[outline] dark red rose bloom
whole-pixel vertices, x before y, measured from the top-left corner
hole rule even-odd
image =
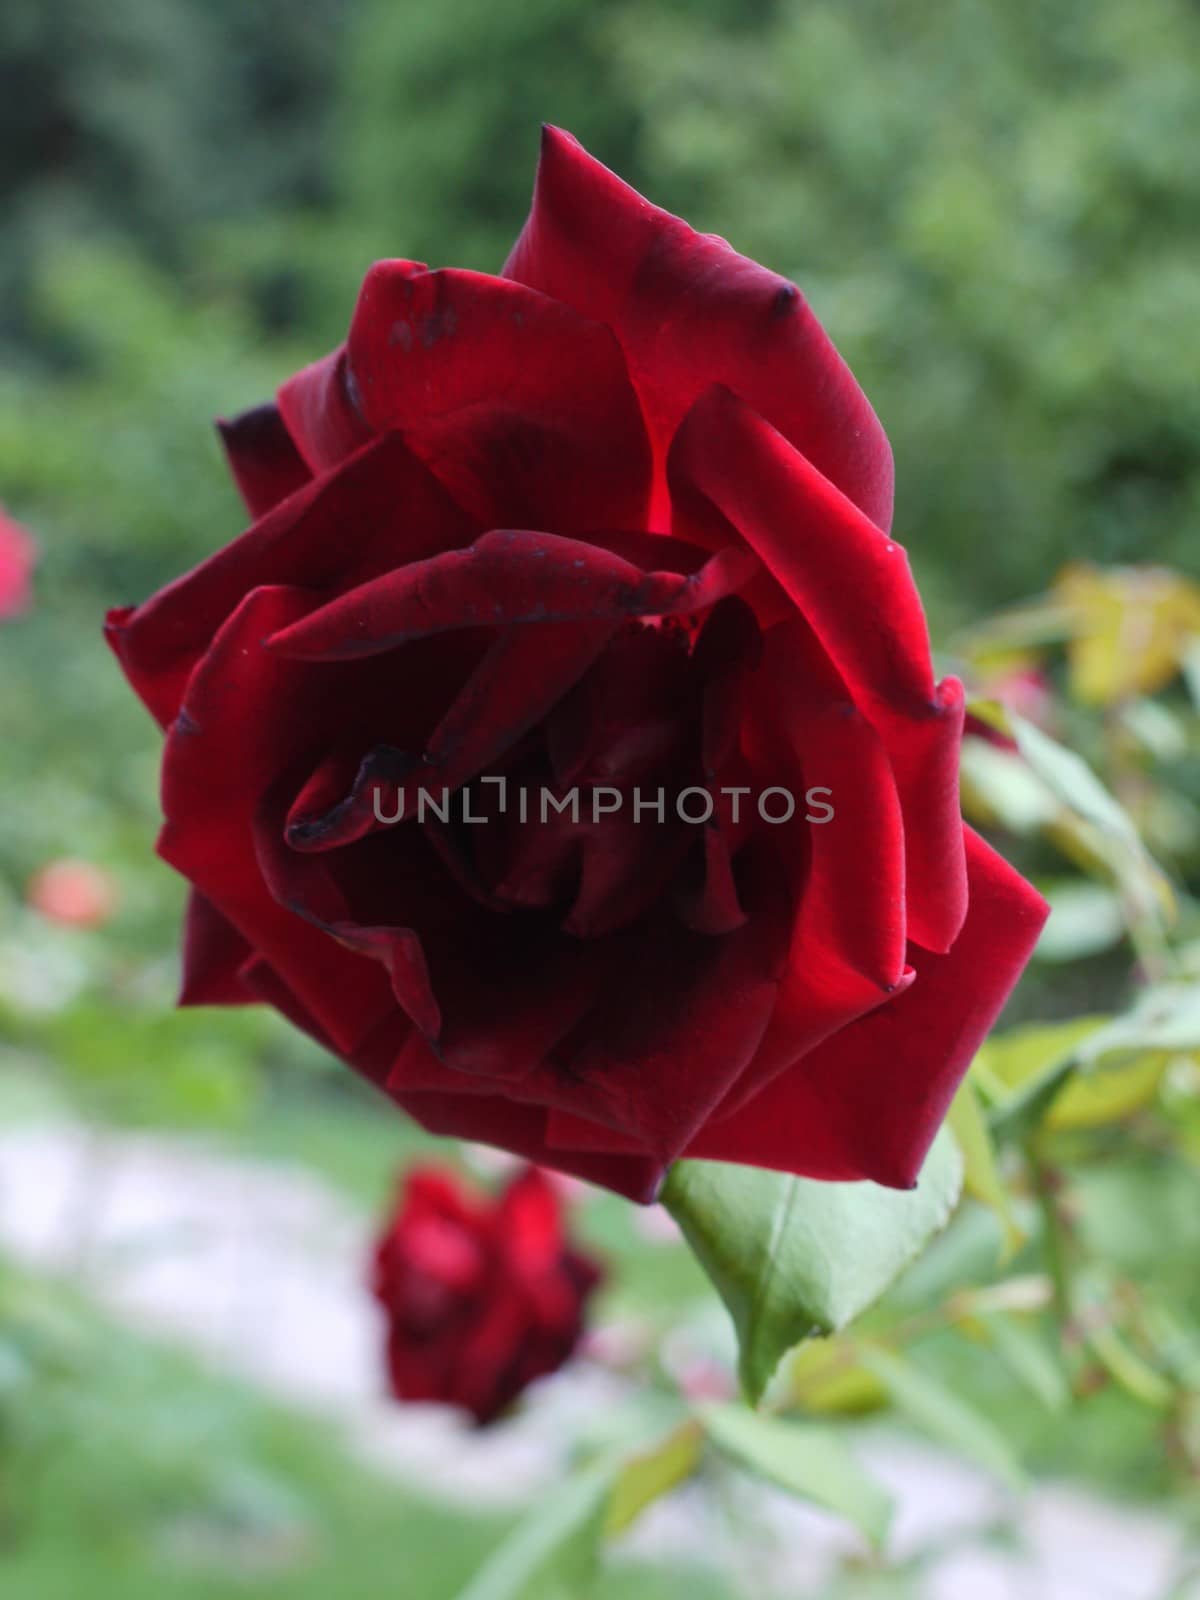
[[[367,273],[345,345],[284,383],[276,401],[221,426],[233,470],[255,521],[247,532],[141,606],[112,614],[109,637],[134,687],[166,730],[161,854],[194,884],[185,937],[183,1004],[269,1001],[367,1076],[431,1131],[488,1142],[645,1200],[684,1153],[827,1177],[910,1186],[962,1074],[1024,966],[1046,912],[1037,894],[961,821],[957,781],[964,698],[956,680],[935,681],[922,609],[903,549],[888,536],[893,476],[887,439],[867,402],[795,286],[647,203],[561,131],[547,130],[530,217],[500,277],[385,260]],[[447,820],[415,817],[420,792],[445,789],[459,796]],[[544,790],[584,793],[584,815],[538,813]],[[833,821],[805,822],[809,789],[829,790]],[[666,820],[632,808],[664,791]]]
[[[448,1171],[424,1166],[407,1173],[395,1212],[376,1248],[373,1290],[386,1315],[388,1368],[393,1392],[402,1400],[442,1402],[462,1407],[483,1424],[498,1416],[533,1380],[557,1370],[569,1357],[582,1335],[585,1303],[602,1276],[596,1264],[567,1244],[559,1200],[547,1176],[532,1166],[521,1171],[496,1200],[471,1193]]]
[[[17,616],[27,610],[31,602],[31,579],[36,557],[36,548],[32,537],[0,507],[0,620]]]

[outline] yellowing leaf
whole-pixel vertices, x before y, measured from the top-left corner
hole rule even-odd
[[[1103,570],[1084,563],[1065,568],[1052,591],[1071,616],[1071,636],[1067,649],[1072,692],[1083,704],[1108,705],[1137,694],[1151,694],[1165,687],[1179,671],[1190,644],[1200,633],[1200,586],[1180,574],[1159,567],[1121,567]]]
[[[1058,1130],[1101,1126],[1121,1119],[1144,1107],[1154,1099],[1170,1057],[1163,1052],[1151,1052],[1123,1065],[1114,1067],[1093,1066],[1078,1068],[1047,1112],[1046,1127]]]
[[[1102,1017],[1083,1017],[1060,1023],[1028,1025],[990,1036],[980,1050],[971,1074],[977,1082],[989,1084],[988,1097],[991,1102],[989,1122],[994,1134],[1016,1140],[1039,1126],[1075,1069],[1078,1050],[1084,1038],[1106,1026],[1109,1019]]]
[[[850,1339],[812,1339],[793,1349],[785,1359],[781,1369],[781,1404],[790,1404],[809,1412],[851,1415],[864,1415],[887,1404],[887,1392],[876,1376],[863,1368]]]
[[[646,1507],[691,1476],[699,1464],[703,1449],[703,1433],[697,1421],[687,1420],[652,1447],[632,1456],[623,1466],[613,1486],[604,1529],[606,1536],[612,1537],[631,1525]]]
[[[1009,1195],[1000,1173],[990,1131],[974,1085],[969,1077],[961,1084],[953,1102],[947,1120],[962,1153],[964,1164],[964,1187],[967,1192],[993,1211],[1000,1223],[1004,1239],[1003,1259],[1009,1259],[1024,1241],[1024,1236],[1014,1217]]]

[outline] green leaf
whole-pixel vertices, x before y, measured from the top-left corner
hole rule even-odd
[[[1065,1412],[1070,1402],[1070,1388],[1066,1374],[1048,1345],[1038,1332],[1013,1316],[997,1312],[980,1318],[985,1332],[996,1353],[1005,1365],[1048,1410],[1057,1413]]]
[[[1046,1127],[1057,1130],[1099,1127],[1121,1120],[1151,1103],[1157,1095],[1159,1086],[1170,1060],[1165,1052],[1151,1052],[1115,1067],[1080,1065],[1050,1107],[1046,1119]]]
[[[1010,1197],[999,1170],[990,1131],[974,1085],[968,1076],[960,1086],[947,1118],[948,1124],[958,1143],[964,1162],[964,1187],[968,1193],[992,1210],[1000,1223],[1004,1240],[1003,1259],[1009,1259],[1024,1241],[1024,1235],[1014,1217]]]
[[[1132,820],[1080,755],[1055,741],[1034,724],[1010,712],[1009,724],[1019,749],[1031,768],[1043,781],[1060,802],[1130,851],[1142,852],[1144,848]]]
[[[1182,660],[1183,673],[1192,699],[1197,709],[1200,710],[1200,637],[1196,637],[1185,649]]]
[[[692,1475],[700,1462],[703,1446],[703,1433],[697,1421],[689,1419],[671,1432],[654,1446],[629,1458],[622,1468],[612,1488],[604,1529],[605,1536],[615,1536],[631,1525],[649,1505]]]
[[[1124,938],[1126,931],[1124,912],[1118,895],[1107,885],[1076,879],[1057,880],[1049,883],[1039,878],[1039,888],[1051,905],[1051,913],[1034,950],[1035,959],[1050,963],[1065,963],[1085,958],[1113,947]]]
[[[960,760],[960,772],[964,810],[978,822],[997,825],[1023,836],[1050,827],[1060,808],[1045,784],[1016,752],[993,745],[980,738],[966,738],[963,743]]]
[[[1019,1028],[988,1038],[976,1061],[992,1102],[990,1125],[997,1136],[1022,1137],[1044,1121],[1052,1129],[1097,1127],[1119,1120],[1153,1101],[1164,1071],[1174,1055],[1200,1051],[1200,984],[1174,983],[1150,988],[1126,1015],[1114,1018],[1086,1017],[1059,1023]]]
[[[608,1457],[567,1479],[558,1489],[545,1497],[514,1529],[460,1593],[458,1600],[575,1600],[595,1571],[618,1462]]]
[[[1171,1404],[1174,1391],[1166,1379],[1138,1355],[1112,1327],[1101,1327],[1091,1331],[1088,1336],[1089,1347],[1116,1382],[1128,1393],[1139,1402],[1155,1409],[1165,1409]]]
[[[861,1359],[886,1387],[895,1406],[916,1426],[952,1450],[976,1462],[1017,1491],[1024,1488],[1024,1474],[1009,1444],[991,1421],[944,1386],[929,1373],[896,1354],[875,1346],[862,1346]]]
[[[887,1394],[874,1375],[866,1371],[858,1361],[857,1352],[848,1336],[829,1339],[812,1339],[788,1352],[780,1367],[782,1403],[789,1409],[794,1408],[806,1414],[823,1413],[864,1415],[887,1405]]]
[[[732,1460],[793,1494],[846,1518],[861,1530],[876,1548],[883,1542],[893,1505],[887,1493],[864,1471],[846,1446],[841,1434],[832,1428],[765,1417],[736,1404],[703,1406],[697,1415],[714,1446]]]
[[[1143,843],[1133,820],[1079,754],[1057,743],[1036,726],[1015,715],[1010,715],[1010,726],[1020,752],[1061,805],[1083,825],[1089,842],[1121,885],[1137,920],[1175,915],[1175,903],[1171,886]]]
[[[685,1161],[674,1165],[662,1197],[731,1313],[739,1339],[741,1381],[749,1400],[758,1403],[785,1352],[808,1336],[836,1332],[872,1303],[947,1221],[962,1189],[962,1161],[953,1138],[943,1130],[935,1141],[914,1191],[902,1192],[867,1183],[827,1183],[724,1163]]]
[[[540,1501],[500,1544],[457,1600],[576,1600],[595,1572],[603,1539],[623,1532],[653,1502],[693,1474],[701,1459],[704,1435],[699,1423],[690,1417],[652,1445],[631,1452],[629,1446],[609,1448]]]
[[[1148,990],[1128,1013],[1111,1020],[1104,1029],[1090,1036],[1080,1053],[1084,1063],[1111,1066],[1149,1051],[1180,1053],[1200,1051],[1200,982],[1162,984]]]
[[[1081,1017],[1058,1023],[1028,1025],[991,1037],[982,1045],[976,1064],[989,1085],[993,1104],[988,1118],[993,1136],[1006,1140],[1021,1140],[1038,1127],[1061,1095],[1078,1066],[1080,1049],[1085,1038],[1107,1027],[1107,1017]]]

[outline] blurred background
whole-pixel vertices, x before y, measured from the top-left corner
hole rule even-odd
[[[499,1434],[472,1436],[443,1417],[389,1410],[363,1278],[371,1222],[421,1137],[272,1015],[172,1011],[182,887],[153,856],[159,738],[101,645],[103,609],[140,599],[239,531],[243,518],[209,422],[257,402],[342,336],[365,267],[387,255],[497,271],[526,213],[542,120],[560,123],[651,198],[799,282],[879,411],[897,456],[898,516],[945,660],[1083,753],[1108,781],[1182,896],[1172,973],[1200,975],[1187,891],[1200,881],[1200,592],[1190,585],[1200,555],[1200,14],[1192,0],[638,0],[462,0],[450,7],[399,0],[6,0],[0,14],[0,502],[37,540],[33,606],[0,628],[0,1592],[17,1600],[245,1594],[449,1600],[572,1446],[622,1403],[728,1381],[726,1338],[709,1289],[657,1214],[575,1196],[578,1231],[611,1262],[593,1350]],[[931,1327],[934,1361],[1046,1488],[1028,1503],[995,1486],[995,1457],[942,1419],[939,1450],[907,1440],[870,1393],[807,1395],[813,1409],[873,1413],[863,1444],[902,1498],[896,1541],[878,1562],[819,1518],[702,1484],[629,1546],[596,1593],[631,1596],[1184,1595],[1195,1552],[1200,1229],[1195,1061],[1174,1060],[1116,1112],[1066,1125],[1070,1243],[1122,1316],[1065,1405],[1048,1339],[1001,1363],[977,1326]],[[1052,934],[1014,1004],[1009,1025],[1084,1017],[1122,1004],[1155,957],[1121,880],[1033,807],[981,739],[971,770],[977,812],[1056,900]],[[994,1271],[996,1216],[977,1205],[958,1221],[893,1316]],[[1175,1333],[1144,1334],[1147,1284]]]

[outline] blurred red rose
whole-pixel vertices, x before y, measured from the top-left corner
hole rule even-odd
[[[117,907],[118,895],[116,882],[109,873],[87,861],[61,858],[47,864],[30,879],[26,893],[27,903],[49,920],[67,925],[90,928],[99,927],[110,919]]]
[[[31,602],[31,579],[36,560],[36,545],[30,534],[17,523],[0,506],[0,620],[16,616],[27,610]]]
[[[255,525],[189,575],[109,620],[110,640],[132,684],[166,730],[161,854],[194,884],[185,938],[184,1004],[269,1001],[356,1067],[431,1131],[484,1142],[647,1200],[681,1154],[740,1162],[825,1178],[911,1186],[963,1073],[1022,970],[1047,911],[1042,900],[961,821],[957,782],[964,699],[955,679],[936,683],[921,604],[902,548],[889,537],[893,464],[873,410],[795,286],[642,199],[562,132],[547,130],[530,217],[500,277],[384,260],[367,273],[345,345],[284,383],[276,401],[223,424],[226,448]],[[448,817],[417,813],[421,791],[457,795]],[[546,809],[575,791],[582,813]]]
[[[440,1402],[460,1407],[484,1424],[499,1415],[533,1380],[559,1369],[582,1337],[585,1302],[602,1276],[596,1264],[568,1245],[556,1190],[545,1174],[529,1166],[495,1199],[470,1191],[448,1170],[421,1166],[406,1175],[396,1211],[375,1250],[374,1292],[387,1318],[387,1358],[392,1390],[402,1400]]]

